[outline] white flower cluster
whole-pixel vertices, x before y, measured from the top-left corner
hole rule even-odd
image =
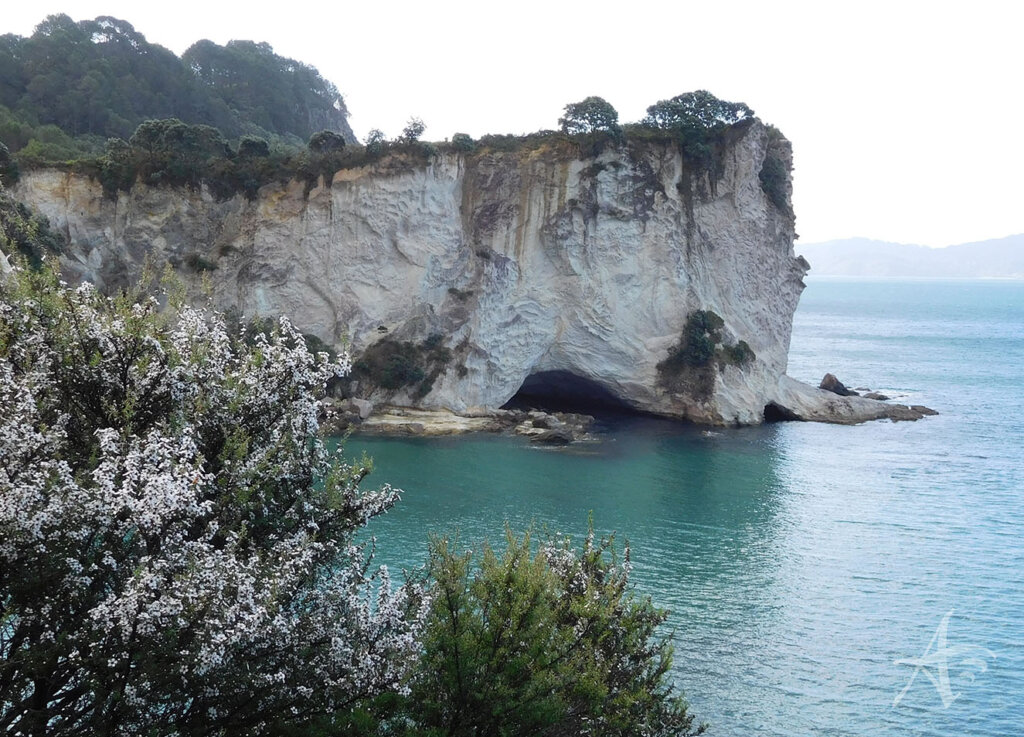
[[[71,291],[46,276],[22,274],[0,286],[0,731],[10,733],[91,731],[98,723],[118,734],[187,733],[199,724],[212,735],[220,723],[253,728],[286,714],[300,718],[344,708],[388,690],[400,690],[416,652],[427,600],[415,585],[393,586],[385,568],[370,573],[367,552],[350,541],[360,526],[398,501],[396,489],[362,492],[357,485],[366,471],[341,464],[318,438],[318,397],[328,377],[348,371],[349,360],[309,354],[299,333],[283,318],[273,334],[231,337],[220,317],[183,306],[172,318],[153,302],[106,298],[88,286]]]

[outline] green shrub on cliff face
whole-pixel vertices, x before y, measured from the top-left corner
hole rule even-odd
[[[714,358],[716,345],[721,342],[720,330],[724,325],[722,318],[712,311],[699,310],[690,313],[683,329],[680,343],[671,349],[667,361],[672,365],[682,365],[699,367],[707,365]]]
[[[743,366],[753,361],[756,357],[749,345],[742,340],[733,345],[725,345],[721,331],[725,324],[720,316],[709,310],[698,310],[689,314],[678,343],[669,349],[669,355],[657,365],[658,383],[670,392],[685,392],[701,398],[709,397],[714,388],[714,373],[716,366],[721,369],[726,365]]]
[[[738,366],[742,366],[754,360],[755,354],[746,341],[740,340],[735,345],[722,347],[720,356],[723,362]]]
[[[45,216],[34,214],[23,204],[14,200],[0,183],[0,259],[5,254],[9,256],[19,254],[34,268],[39,267],[47,256],[58,254],[62,251],[65,244],[63,237],[51,229],[49,221]]]
[[[352,378],[364,384],[364,394],[378,389],[393,393],[405,388],[414,387],[412,394],[414,398],[422,398],[430,392],[437,377],[446,369],[451,357],[451,351],[443,345],[443,335],[433,334],[419,344],[386,338],[368,347],[353,365]]]

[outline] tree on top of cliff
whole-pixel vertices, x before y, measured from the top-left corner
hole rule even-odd
[[[230,151],[219,130],[211,126],[186,124],[178,119],[146,120],[136,129],[129,142],[133,150],[141,155],[139,171],[150,183],[189,184],[199,184],[207,164],[211,159],[230,155]]]
[[[317,131],[328,130],[338,132],[349,142],[356,142],[346,122],[348,113],[343,99],[334,84],[322,77],[314,67],[276,54],[269,44],[244,40],[230,41],[223,47],[208,40],[201,40],[185,51],[181,60],[204,87],[229,108],[233,117],[233,127],[244,129],[254,125],[273,133],[290,133],[304,140]]]
[[[311,136],[307,145],[310,151],[317,154],[323,154],[342,149],[345,147],[345,142],[343,137],[331,131],[324,130],[316,133]]]
[[[8,272],[0,284],[0,508],[0,733],[29,735],[234,735],[271,733],[329,715],[339,723],[365,700],[400,690],[409,663],[416,658],[421,602],[418,586],[391,587],[386,568],[370,574],[365,550],[353,540],[366,521],[393,506],[398,494],[388,487],[370,493],[357,488],[367,469],[343,465],[318,437],[317,407],[326,379],[348,368],[348,361],[310,354],[300,334],[283,318],[272,333],[231,338],[220,318],[185,306],[166,313],[138,293],[108,299],[86,284],[74,290],[61,285],[53,270]]]
[[[426,129],[425,123],[419,118],[414,116],[410,118],[401,135],[399,140],[406,143],[412,143],[418,141]]]
[[[590,133],[596,131],[609,131],[614,133],[621,131],[618,121],[618,114],[614,107],[601,97],[591,96],[579,102],[566,104],[564,115],[558,121],[560,127],[563,132],[571,135]]]
[[[647,115],[642,122],[648,126],[661,129],[694,128],[710,129],[724,125],[729,125],[754,116],[754,112],[745,103],[723,101],[704,89],[678,95],[667,100],[659,101],[647,109]]]
[[[746,104],[720,100],[708,91],[699,90],[678,95],[669,99],[659,101],[647,109],[647,114],[640,124],[640,128],[665,132],[677,139],[682,154],[689,165],[699,170],[712,173],[721,171],[721,162],[716,160],[716,150],[721,151],[722,135],[731,125],[753,118],[754,112]]]

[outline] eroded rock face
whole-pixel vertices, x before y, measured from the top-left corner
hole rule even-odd
[[[100,183],[54,170],[24,174],[14,196],[47,215],[72,243],[64,262],[69,275],[114,288],[137,277],[145,261],[174,264],[198,298],[205,277],[217,306],[266,315],[287,314],[304,331],[336,344],[346,339],[356,355],[383,338],[417,343],[439,334],[451,358],[431,384],[389,392],[364,384],[362,395],[371,400],[461,411],[502,406],[532,373],[558,371],[591,380],[635,409],[710,424],[761,423],[766,405],[779,399],[779,380],[785,373],[792,321],[808,264],[793,254],[794,218],[771,202],[760,186],[759,173],[767,155],[790,164],[789,144],[757,122],[736,128],[719,159],[720,177],[689,171],[674,146],[640,143],[582,160],[566,145],[531,151],[436,156],[428,166],[395,159],[336,174],[331,185],[306,190],[301,182],[264,187],[254,202],[238,197],[218,203],[206,192],[137,186],[114,201],[104,198]],[[726,343],[747,342],[754,359],[715,367],[710,392],[694,392],[666,386],[656,368],[678,341],[689,313],[706,309],[723,318]]]

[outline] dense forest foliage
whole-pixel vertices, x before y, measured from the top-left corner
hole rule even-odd
[[[47,17],[29,38],[8,34],[0,37],[0,140],[20,159],[46,161],[66,160],[103,153],[107,138],[129,139],[140,124],[149,119],[176,118],[188,124],[212,126],[232,140],[246,134],[303,146],[312,134],[322,130],[336,131],[351,143],[355,140],[346,120],[348,112],[336,87],[309,65],[277,55],[268,44],[234,40],[222,47],[205,39],[191,46],[180,58],[166,48],[150,43],[128,22],[107,16],[76,22],[64,14]]]

